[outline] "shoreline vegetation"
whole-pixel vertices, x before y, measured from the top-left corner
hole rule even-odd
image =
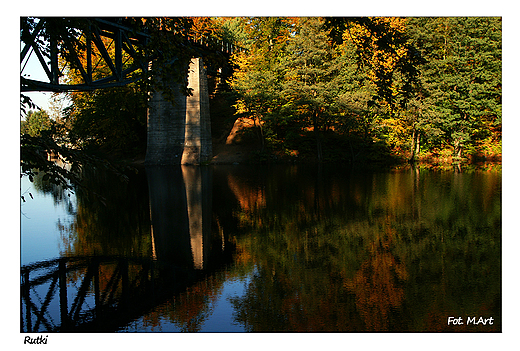
[[[123,86],[92,91],[77,91],[54,95],[57,102],[50,111],[37,111],[22,93],[21,143],[22,171],[31,176],[31,169],[41,166],[38,150],[70,155],[67,162],[89,159],[77,151],[128,164],[143,164],[147,140],[148,94],[164,73],[169,77],[186,77],[181,65],[167,65],[182,52],[187,63],[196,53],[178,46],[185,38],[207,36],[228,42],[245,49],[226,58],[215,54],[204,58],[208,74],[213,157],[209,164],[324,163],[367,168],[392,168],[413,165],[423,168],[445,169],[467,165],[494,164],[502,167],[502,18],[496,17],[230,17],[133,18],[122,19],[127,26],[149,32],[157,41],[145,49],[151,57],[160,54],[152,66],[164,68],[150,72],[151,78]],[[83,77],[72,63],[60,62],[69,81],[79,85]],[[38,18],[22,18],[22,37],[31,33],[38,24]],[[65,26],[60,18],[51,18],[45,35],[57,35],[51,30]],[[94,75],[99,79],[110,68],[101,60]],[[83,19],[65,19],[66,25],[74,22],[81,28]],[[80,49],[85,46],[81,38],[71,37]],[[123,59],[130,66],[134,61],[129,55]],[[106,47],[114,48],[108,37]]]
[[[237,119],[229,133],[225,133],[218,140],[214,140],[213,145],[214,155],[209,164],[245,164],[290,163],[335,163],[371,167],[379,167],[388,168],[401,167],[405,165],[414,165],[426,168],[444,167],[452,165],[463,165],[502,164],[501,142],[478,145],[459,157],[455,155],[453,147],[423,151],[418,152],[411,162],[411,152],[407,150],[389,150],[383,146],[373,145],[362,145],[353,158],[351,151],[340,144],[349,142],[344,140],[331,140],[322,160],[318,160],[313,150],[304,150],[296,148],[290,150],[285,148],[281,145],[268,151],[254,136],[260,133],[259,128],[252,123]],[[303,137],[301,145],[309,144],[310,140],[305,141]],[[144,162],[143,158],[137,162]]]
[[[274,164],[334,164],[371,169],[398,169],[408,167],[415,167],[421,169],[449,170],[454,168],[466,167],[482,169],[501,169],[502,159],[502,154],[489,149],[482,149],[460,159],[453,155],[453,149],[446,149],[418,153],[413,162],[409,161],[409,154],[397,155],[391,155],[386,158],[376,154],[370,159],[359,159],[352,162],[348,153],[336,149],[334,153],[336,158],[331,157],[319,162],[312,153],[305,155],[300,154],[296,149],[286,152],[280,150],[269,153],[261,150],[261,146],[254,142],[243,142],[239,136],[250,132],[242,130],[233,130],[225,140],[239,139],[234,142],[214,142],[212,160],[206,165],[243,165]],[[144,153],[127,159],[123,162],[133,165],[143,166],[145,162]]]

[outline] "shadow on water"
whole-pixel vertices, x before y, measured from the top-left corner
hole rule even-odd
[[[212,170],[207,167],[185,166],[146,167],[151,223],[151,251],[149,255],[118,255],[109,250],[86,252],[82,250],[83,255],[74,255],[24,266],[21,270],[21,332],[91,331],[102,332],[115,331],[211,274],[231,260],[233,247],[223,235],[212,235],[211,227],[212,215]],[[110,245],[89,245],[93,247],[105,247]],[[127,248],[121,252],[133,251]]]

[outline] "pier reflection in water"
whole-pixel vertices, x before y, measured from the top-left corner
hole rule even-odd
[[[211,237],[212,199],[211,169],[207,167],[183,166],[179,167],[153,167],[145,169],[148,182],[151,225],[151,253],[148,257],[129,255],[114,255],[112,251],[99,253],[99,251],[89,252],[83,256],[71,256],[43,262],[22,266],[22,313],[21,330],[27,332],[60,331],[115,331],[141,315],[202,279],[222,264],[229,262],[231,245],[227,245],[223,235]],[[90,248],[107,246],[90,243]]]
[[[190,166],[172,167],[163,166],[146,168],[149,189],[153,244],[153,254],[158,260],[196,269],[204,269],[210,253],[212,243],[211,233],[212,197],[211,168],[207,167]],[[218,247],[225,247],[222,241]]]
[[[61,221],[57,233],[42,234],[42,238],[61,237],[64,245],[55,261],[47,261],[49,251],[39,252],[37,241],[32,246],[34,251],[22,253],[22,257],[30,257],[22,271],[22,331],[74,330],[139,332],[204,331],[501,331],[501,169],[428,171],[416,169],[388,172],[363,172],[347,169],[299,166],[271,166],[159,167],[146,169],[126,183],[97,173],[89,176],[91,189],[105,197],[103,201],[77,191],[70,207],[73,220],[68,227]],[[494,325],[447,326],[447,316],[494,318]],[[38,238],[32,231],[38,227],[23,224],[31,218],[45,218],[33,215],[33,207],[26,207],[27,217],[22,217],[22,237]],[[34,190],[35,202],[40,196]],[[46,261],[41,265],[31,263]]]

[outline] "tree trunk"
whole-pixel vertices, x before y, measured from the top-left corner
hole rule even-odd
[[[414,127],[412,134],[412,135],[411,156],[409,160],[410,163],[414,163],[417,155],[420,151],[420,138],[421,136],[419,131],[417,131]]]
[[[322,154],[322,143],[320,130],[318,124],[318,117],[316,112],[313,119],[313,121],[315,138],[316,138],[317,157],[319,162],[322,162],[323,155]]]
[[[456,140],[454,144],[454,153],[457,158],[461,158],[462,154],[462,146],[460,140]]]
[[[415,155],[418,155],[420,151],[420,146],[421,134],[418,130],[416,135],[415,150]]]
[[[409,159],[409,163],[414,163],[415,161],[415,145],[416,133],[417,133],[415,128],[413,128],[412,135],[411,151],[411,155]]]
[[[322,162],[323,157],[322,148],[322,142],[318,132],[317,147],[318,161],[321,162]]]
[[[351,163],[354,164],[355,158],[355,157],[352,145],[350,134],[350,131],[348,137],[349,139],[348,140],[350,148],[351,154]]]
[[[457,157],[460,159],[462,156],[462,146],[459,144],[457,152]]]
[[[262,125],[259,117],[257,115],[254,119],[255,126],[258,125],[260,133],[261,147],[262,145],[261,151],[264,152],[265,146],[265,140]]]

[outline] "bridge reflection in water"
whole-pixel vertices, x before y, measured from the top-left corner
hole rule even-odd
[[[153,245],[154,256],[159,260],[185,267],[192,267],[196,269],[203,269],[209,258],[211,243],[212,195],[211,168],[196,166],[161,166],[157,167],[147,167],[147,174],[150,198]]]
[[[91,256],[83,257],[65,257],[21,267],[21,332],[74,332],[81,331],[104,332],[116,331],[197,282],[231,260],[232,247],[220,233],[212,234],[211,226],[212,216],[212,176],[210,167],[190,166],[163,166],[146,168],[148,178],[150,211],[152,226],[152,257]]]

